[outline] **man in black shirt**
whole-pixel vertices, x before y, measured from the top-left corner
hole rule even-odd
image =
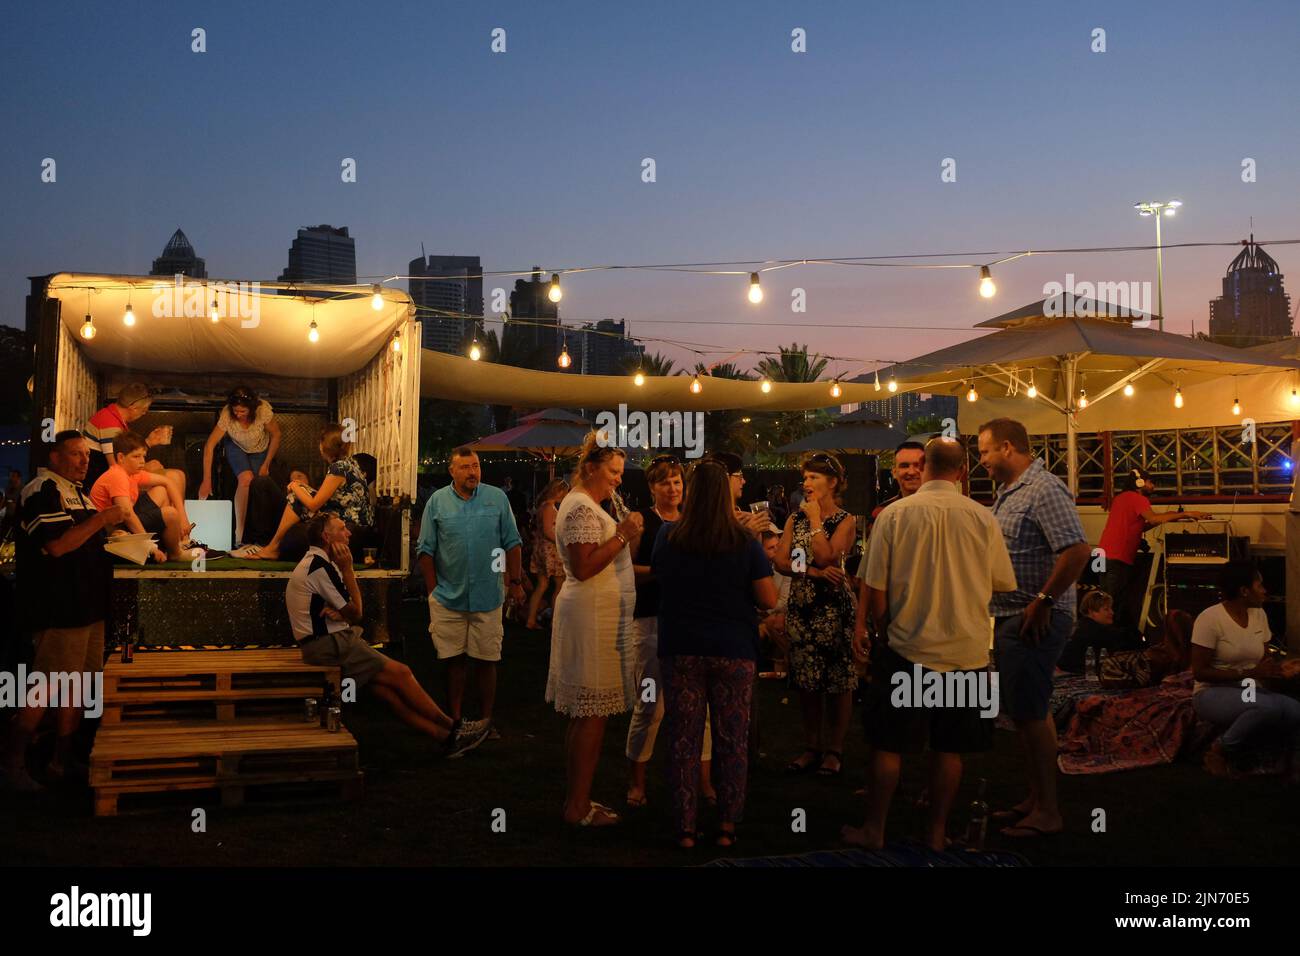
[[[45,674],[48,688],[55,686],[49,675],[79,673],[83,680],[103,670],[104,626],[111,580],[111,563],[103,547],[106,528],[124,523],[125,510],[116,506],[97,512],[81,488],[91,457],[86,439],[76,430],[57,433],[46,468],[21,490],[17,548],[19,604],[24,628],[32,632],[35,649],[33,672]],[[26,772],[26,754],[31,735],[43,716],[45,705],[32,706],[23,687],[24,703],[12,724],[5,784],[11,790],[32,791],[41,788]],[[58,703],[56,751],[48,772],[54,780],[85,773],[73,761],[72,742],[82,714],[81,702],[65,700]]]

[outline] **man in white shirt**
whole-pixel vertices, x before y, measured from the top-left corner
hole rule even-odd
[[[326,514],[315,517],[307,527],[308,551],[294,569],[286,590],[286,605],[292,628],[306,664],[341,667],[341,677],[355,680],[358,688],[369,685],[401,720],[442,744],[445,757],[457,757],[481,744],[490,730],[489,722],[453,720],[425,692],[408,666],[391,659],[371,647],[362,636],[363,605],[349,546],[350,530],[336,515]]]
[[[925,841],[935,850],[945,849],[947,819],[961,779],[961,753],[989,750],[997,708],[996,675],[987,670],[992,631],[987,605],[994,591],[1013,591],[1017,583],[999,524],[988,510],[960,493],[958,487],[967,466],[964,445],[949,438],[934,438],[926,445],[923,482],[915,494],[901,499],[882,512],[872,530],[864,578],[876,632],[887,635],[887,645],[874,655],[867,707],[868,731],[873,753],[867,820],[861,828],[844,827],[845,841],[875,849],[883,846],[887,811],[899,778],[902,754],[931,749],[930,808]],[[855,652],[861,661],[868,657],[867,637],[862,633],[854,641]]]

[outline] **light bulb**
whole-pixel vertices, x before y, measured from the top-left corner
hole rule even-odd
[[[1031,399],[1037,398],[1038,390],[1031,376],[1031,381],[1027,390],[1027,396]]]
[[[562,347],[562,352],[557,360],[559,367],[564,368],[570,367],[572,360],[567,350],[567,343]]]
[[[400,352],[401,348],[401,342],[400,335],[395,333],[392,340],[392,352]]]
[[[136,319],[131,305],[129,302],[125,309],[123,317],[123,322],[125,326],[130,327],[135,325]]]
[[[377,284],[372,287],[373,291],[371,302],[372,308],[377,311],[381,311],[384,304],[380,285]]]
[[[1177,210],[1171,206],[1165,208],[1164,213],[1167,216],[1174,216]]]
[[[749,301],[754,304],[758,304],[762,302],[763,298],[763,292],[760,283],[758,272],[752,272],[750,278],[750,287],[748,293]]]
[[[1174,398],[1174,404],[1176,408],[1182,408],[1184,404],[1183,396],[1180,387],[1176,387],[1176,390]]]
[[[551,278],[548,290],[548,297],[551,302],[558,303],[562,298],[563,293],[560,284],[560,279],[558,273],[554,273]]]
[[[83,339],[90,340],[94,338],[97,333],[91,315],[86,314],[83,325],[80,330],[80,334]]]
[[[898,388],[898,384],[895,378],[891,375],[890,379],[888,383],[888,389],[891,393],[896,392]]]
[[[1293,408],[1300,407],[1300,393],[1298,393],[1296,388],[1293,388],[1290,399],[1290,403]]]
[[[1078,409],[1085,409],[1088,405],[1088,400],[1086,390],[1081,389],[1078,404]]]
[[[979,289],[979,294],[984,298],[992,298],[996,293],[996,286],[991,277],[990,271],[988,266],[981,266]]]
[[[482,355],[482,351],[475,337],[469,349],[469,356],[472,361],[479,361]]]
[[[1135,391],[1134,387],[1131,382],[1125,384],[1123,391],[1124,397],[1131,397],[1134,395]]]
[[[770,392],[772,388],[772,384],[770,380],[765,377],[762,381],[760,387],[761,391],[766,394]]]
[[[213,323],[218,323],[220,319],[220,313],[218,300],[214,297],[209,311],[210,321]]]
[[[638,387],[644,386],[645,381],[644,372],[638,369],[634,376],[634,384]]]
[[[699,394],[702,390],[702,385],[697,374],[690,385],[690,389],[693,394]]]
[[[838,380],[834,380],[830,389],[830,393],[833,398],[838,398],[842,395],[842,390]]]
[[[316,321],[313,319],[310,324],[308,335],[309,342],[316,343],[319,339],[319,333]]]
[[[1234,398],[1234,402],[1232,408],[1232,414],[1235,416],[1239,416],[1241,413],[1241,407],[1239,402],[1237,398]]]
[[[973,383],[966,394],[967,401],[972,403],[978,400],[978,393]]]

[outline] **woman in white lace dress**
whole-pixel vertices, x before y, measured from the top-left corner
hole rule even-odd
[[[601,447],[593,431],[584,443],[572,489],[563,499],[556,521],[557,544],[565,572],[565,584],[555,602],[546,699],[570,719],[566,737],[566,778],[565,823],[579,827],[610,826],[621,820],[613,810],[589,798],[608,716],[631,710],[636,694],[631,624],[635,598],[635,587],[629,542],[634,543],[642,528],[642,517],[634,512],[616,523],[602,508],[600,503],[613,498],[622,478],[625,454],[617,448]]]

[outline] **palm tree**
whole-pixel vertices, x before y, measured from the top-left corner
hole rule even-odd
[[[670,376],[674,374],[674,360],[656,352],[654,353],[646,353],[641,357],[631,356],[626,357],[622,363],[625,371],[632,374],[639,369],[648,376]]]
[[[819,381],[829,361],[820,355],[809,357],[807,345],[792,343],[789,347],[779,346],[779,356],[766,356],[757,364],[757,372],[774,382],[786,382],[807,383]],[[778,447],[803,437],[829,425],[829,416],[823,409],[811,411],[791,411],[762,416],[759,430],[770,447]],[[776,456],[776,460],[781,460],[784,456]]]

